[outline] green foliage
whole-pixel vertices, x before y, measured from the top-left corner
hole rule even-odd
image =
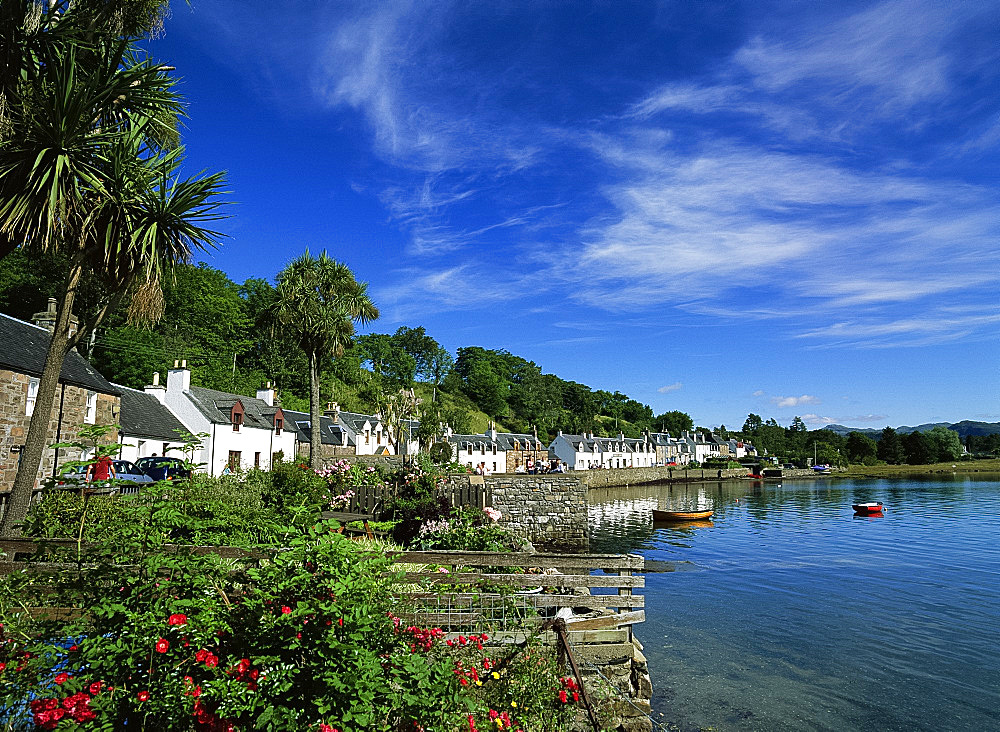
[[[499,512],[495,512],[498,518],[493,518],[486,512],[474,507],[452,508],[449,517],[435,520],[425,520],[421,525],[416,537],[422,550],[486,551],[500,552],[524,550],[526,542],[499,523]]]
[[[878,446],[875,441],[866,435],[855,431],[848,435],[845,447],[847,459],[852,463],[871,464],[877,459]]]
[[[694,424],[691,416],[681,411],[673,410],[656,416],[653,420],[653,426],[659,431],[668,433],[674,437],[679,437],[683,431],[692,431]]]
[[[882,432],[877,444],[877,456],[879,460],[891,465],[897,465],[905,462],[905,454],[900,436],[893,428],[887,426]]]

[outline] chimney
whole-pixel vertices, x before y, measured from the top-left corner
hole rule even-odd
[[[256,398],[264,402],[272,408],[275,404],[275,390],[271,381],[265,381],[257,391]]]
[[[325,416],[329,417],[334,424],[338,423],[339,413],[339,405],[336,401],[332,401],[327,403],[327,408],[324,412]]]
[[[57,301],[56,298],[50,297],[47,302],[47,309],[33,314],[31,319],[33,324],[45,328],[49,333],[54,333],[57,321],[58,313]],[[70,320],[70,336],[74,335],[77,331],[79,322],[77,317],[71,315]]]
[[[190,387],[191,372],[187,367],[185,359],[179,362],[175,359],[173,368],[168,371],[167,384],[167,392],[184,392],[189,391]]]
[[[488,436],[493,440],[497,440],[498,434],[496,427],[495,422],[491,421],[490,420],[489,427],[485,433]]]
[[[144,392],[153,395],[161,404],[165,404],[166,387],[160,384],[160,375],[158,371],[153,373],[152,383],[144,387]]]

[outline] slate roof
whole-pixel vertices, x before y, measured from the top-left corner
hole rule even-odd
[[[4,314],[0,313],[0,367],[40,378],[43,371],[51,336],[48,330]],[[60,383],[77,386],[93,391],[116,396],[120,391],[102,376],[74,349],[66,355],[59,379]]]
[[[352,435],[339,424],[334,423],[331,418],[325,415],[320,415],[321,427],[321,443],[337,446],[351,446],[355,444]],[[286,430],[294,428],[297,432],[299,441],[306,443],[311,442],[311,416],[307,413],[287,410],[283,410]]]
[[[180,435],[189,431],[154,395],[119,385],[114,385],[121,393],[121,408],[119,420],[124,435],[175,441],[180,441]]]
[[[273,418],[278,408],[270,406],[262,400],[251,397],[223,392],[201,387],[192,386],[189,390],[190,397],[195,406],[214,424],[231,424],[231,409],[238,399],[244,409],[243,425],[247,427],[269,430],[273,429]]]
[[[373,425],[381,424],[382,420],[376,416],[342,411],[338,411],[338,420],[345,425],[356,434],[363,431],[365,422],[369,422]]]

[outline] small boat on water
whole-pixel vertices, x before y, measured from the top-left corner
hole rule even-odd
[[[882,502],[868,502],[866,503],[853,504],[852,507],[856,514],[861,515],[866,515],[881,514],[884,508]]]
[[[710,518],[714,514],[714,510],[687,511],[664,511],[652,509],[653,521],[697,521]]]

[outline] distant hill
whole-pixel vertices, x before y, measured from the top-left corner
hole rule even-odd
[[[906,434],[918,431],[925,432],[939,426],[943,426],[956,432],[963,438],[969,435],[981,436],[1000,433],[1000,423],[991,423],[967,420],[956,423],[943,422],[922,424],[914,427],[908,426],[895,427],[897,433]],[[823,428],[844,436],[854,432],[858,432],[874,438],[881,434],[882,428],[854,428],[833,424]]]

